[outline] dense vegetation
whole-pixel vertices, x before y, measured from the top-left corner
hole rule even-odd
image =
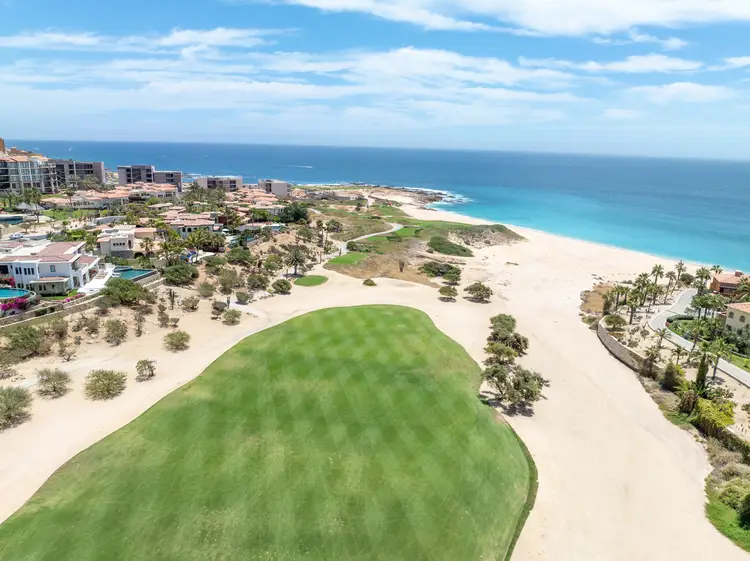
[[[476,399],[480,370],[464,350],[437,330],[427,316],[412,309],[376,306],[326,310],[303,316],[248,338],[214,362],[202,376],[172,393],[127,426],[76,456],[47,481],[37,495],[0,527],[0,559],[54,559],[60,561],[121,558],[126,551],[128,559],[365,559],[454,561],[467,559],[507,559],[529,489],[530,466],[510,426],[495,421],[494,412]]]

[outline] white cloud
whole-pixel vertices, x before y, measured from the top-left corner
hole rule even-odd
[[[101,37],[92,33],[69,34],[52,32],[39,32],[7,36],[0,36],[0,47],[9,48],[46,49],[52,50],[56,49],[77,48],[84,48],[96,46],[102,41]]]
[[[447,29],[478,30],[492,28],[486,21],[492,19],[524,29],[549,34],[573,35],[594,34],[609,34],[642,26],[655,26],[670,27],[686,24],[699,24],[726,21],[750,21],[750,3],[745,0],[453,0],[449,2],[442,0],[281,0],[287,3],[308,6],[327,11],[365,12],[386,19],[416,24],[429,29]]]
[[[607,120],[633,120],[640,119],[643,115],[638,111],[627,109],[622,109],[612,108],[606,110],[602,113],[601,118]]]
[[[522,67],[576,70],[591,72],[653,73],[686,72],[699,70],[704,66],[701,62],[671,57],[659,54],[651,54],[640,56],[631,56],[624,60],[607,62],[598,62],[594,61],[582,62],[554,59],[529,59],[522,57],[518,61]]]
[[[744,68],[750,66],[750,56],[744,56],[740,57],[732,57],[723,59],[724,64],[719,66],[713,67],[713,69],[718,70],[730,70]]]
[[[619,39],[611,37],[594,37],[593,41],[599,44],[620,46],[634,44],[638,43],[643,44],[656,44],[665,50],[679,50],[690,44],[686,41],[676,37],[671,37],[664,39],[632,29],[628,31],[628,39]]]
[[[737,96],[738,92],[728,87],[712,85],[707,85],[690,82],[678,82],[669,84],[657,86],[643,86],[630,88],[628,92],[636,95],[645,97],[649,102],[660,104],[664,104],[672,102],[710,102],[726,100]]]

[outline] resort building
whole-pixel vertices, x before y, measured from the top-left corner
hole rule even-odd
[[[240,176],[207,176],[205,177],[199,177],[195,179],[195,184],[200,187],[206,189],[222,189],[228,192],[235,192],[243,186],[243,178]]]
[[[710,286],[711,291],[720,294],[728,294],[730,295],[736,291],[742,279],[745,278],[750,279],[750,275],[747,275],[739,271],[735,271],[734,273],[727,273],[715,275]]]
[[[30,290],[43,295],[63,295],[74,289],[82,288],[96,276],[101,258],[83,253],[84,242],[65,242],[51,243],[47,242],[42,244],[24,244],[14,248],[11,252],[0,257],[0,276],[12,277],[17,288]]]
[[[118,166],[118,183],[122,186],[138,183],[143,183],[170,184],[176,187],[178,192],[182,192],[183,182],[183,175],[181,171],[157,171],[153,165],[134,165],[132,166]]]
[[[733,331],[739,331],[745,329],[750,330],[750,302],[744,303],[731,303],[727,305],[726,320],[726,327]]]
[[[73,185],[77,185],[82,180],[88,177],[93,177],[100,184],[105,183],[105,170],[103,162],[84,162],[73,160],[54,159],[50,161],[55,165],[58,184],[61,186],[66,184]]]
[[[55,193],[58,188],[58,181],[56,168],[53,162],[44,156],[36,155],[0,155],[0,194],[8,193],[21,194],[25,191],[35,189],[42,193]]]
[[[214,212],[187,213],[183,207],[174,207],[161,215],[166,223],[183,238],[187,238],[192,233],[201,230],[209,232],[220,231],[220,226],[217,222],[218,213]]]
[[[119,187],[113,190],[100,192],[94,191],[76,191],[72,197],[54,197],[43,200],[44,205],[54,208],[71,209],[108,209],[133,202],[143,202],[153,198],[168,201],[177,199],[178,195],[177,187],[170,184],[154,184],[138,183]]]
[[[100,256],[110,256],[130,259],[136,256],[137,253],[142,252],[142,247],[141,240],[148,238],[154,239],[156,235],[156,228],[138,228],[133,225],[120,225],[113,227],[100,227],[101,232],[97,239]]]
[[[278,180],[261,179],[258,183],[260,189],[268,193],[270,193],[279,197],[288,197],[292,189],[292,187],[290,183]]]

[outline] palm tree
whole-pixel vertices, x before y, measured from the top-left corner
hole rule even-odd
[[[719,338],[710,343],[708,349],[708,353],[712,358],[714,365],[712,379],[715,379],[720,359],[730,360],[736,349],[733,345],[727,343],[725,339]]]
[[[634,287],[640,291],[642,291],[647,287],[650,282],[650,275],[647,273],[640,273],[636,278],[634,282]]]
[[[666,328],[662,328],[657,330],[656,329],[655,333],[658,337],[657,349],[660,351],[663,345],[663,341],[669,334],[669,330]]]
[[[656,264],[652,269],[651,274],[653,275],[655,284],[658,284],[659,279],[663,276],[664,276],[664,268],[662,265]]]
[[[144,238],[141,242],[141,246],[147,257],[150,257],[153,251],[154,246],[154,242],[153,239],[149,238]]]
[[[715,265],[711,267],[710,270],[714,275],[718,275],[722,273],[723,271],[722,267],[718,265]]]
[[[682,347],[678,345],[673,349],[671,354],[673,359],[675,362],[675,364],[679,365],[680,363],[681,356],[685,353],[685,349]]]
[[[750,301],[750,276],[746,276],[741,279],[737,288],[733,296],[734,300],[739,302],[746,301]]]
[[[677,278],[677,274],[673,271],[669,271],[665,273],[665,277],[669,281],[667,287],[667,294],[671,294],[673,289],[676,285]]]
[[[297,276],[298,267],[306,264],[307,260],[307,256],[305,252],[299,247],[292,247],[286,256],[285,260],[286,266],[294,266],[294,275]]]
[[[679,260],[675,266],[675,270],[677,275],[678,281],[682,275],[687,271],[687,268],[684,262],[685,261]]]
[[[696,272],[696,281],[695,285],[701,295],[705,291],[707,287],[707,283],[711,278],[711,273],[709,269],[704,267],[700,267]]]
[[[639,292],[635,290],[631,290],[629,294],[627,304],[630,315],[629,318],[629,324],[633,324],[634,317],[640,303],[640,298],[641,296]]]

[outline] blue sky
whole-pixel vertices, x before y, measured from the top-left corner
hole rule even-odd
[[[146,140],[430,147],[750,158],[750,0],[213,0],[70,0],[0,0],[0,136],[17,139]]]

